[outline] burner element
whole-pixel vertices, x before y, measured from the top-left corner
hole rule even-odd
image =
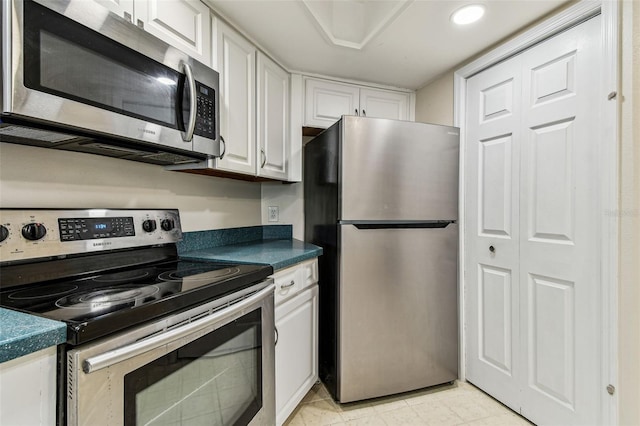
[[[140,287],[124,286],[97,290],[86,293],[77,294],[64,297],[55,302],[56,306],[60,308],[83,309],[89,309],[94,310],[134,303],[134,305],[148,300],[148,298],[159,292],[159,288],[154,285]]]
[[[158,276],[158,279],[165,281],[172,281],[183,280],[187,278],[192,279],[204,280],[212,282],[216,282],[223,278],[231,277],[239,273],[240,269],[237,267],[229,267],[213,270],[212,271],[210,265],[197,268],[191,268],[182,270],[168,271],[163,273]]]
[[[142,279],[149,276],[149,272],[144,270],[133,270],[129,271],[125,271],[102,275],[93,278],[93,281],[103,283],[119,283],[135,281]]]
[[[241,269],[237,267],[224,267],[220,269],[211,270],[210,266],[204,266],[202,267],[190,268],[179,270],[165,272],[159,275],[158,279],[165,281],[180,281],[181,283],[182,291],[187,291],[195,289],[205,285],[214,284],[225,280],[239,274]]]
[[[44,298],[59,295],[73,291],[78,289],[78,285],[69,284],[65,285],[50,285],[39,287],[31,288],[27,290],[17,291],[8,295],[9,299],[18,300],[26,300]]]

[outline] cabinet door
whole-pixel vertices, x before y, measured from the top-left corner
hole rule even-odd
[[[274,62],[262,54],[258,54],[257,65],[257,73],[258,133],[257,138],[259,166],[257,175],[287,180],[287,165],[290,151],[289,126],[289,74]]]
[[[221,135],[224,139],[223,156],[215,162],[218,169],[247,174],[256,175],[256,156],[255,73],[256,50],[254,46],[227,25],[220,21],[218,25],[218,63],[220,75],[220,121]]]
[[[138,26],[141,21],[145,30],[169,44],[183,51],[204,64],[211,67],[211,32],[210,11],[204,4],[197,0],[136,0],[135,5],[135,21]],[[112,2],[119,0],[107,0]]]
[[[92,0],[95,2],[106,8],[110,11],[132,22],[133,22],[134,8],[134,0]]]
[[[317,336],[318,324],[318,285],[316,284],[295,297],[275,307],[275,323],[278,334],[278,338],[275,349],[276,367],[276,424],[281,425],[293,411],[318,378],[317,361],[318,340]]]
[[[409,120],[410,94],[406,93],[372,89],[363,89],[360,90],[360,115],[369,117],[384,118],[402,120]]]
[[[330,126],[340,119],[342,115],[358,115],[359,109],[359,88],[355,86],[320,80],[311,79],[307,79],[305,86],[305,126],[326,128]]]
[[[56,347],[54,346],[0,364],[0,425],[56,425]]]

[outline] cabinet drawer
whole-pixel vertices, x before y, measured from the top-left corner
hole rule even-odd
[[[294,295],[304,287],[302,281],[302,270],[297,266],[277,272],[274,277],[275,281],[275,302],[276,304]]]
[[[275,286],[275,301],[276,305],[281,302],[288,299],[318,281],[318,270],[317,259],[314,259],[303,262],[279,271],[274,274]]]

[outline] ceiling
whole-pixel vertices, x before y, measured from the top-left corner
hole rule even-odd
[[[298,71],[412,89],[421,88],[442,74],[542,17],[564,4],[567,0],[323,0],[205,0],[223,17],[242,31],[290,71]],[[485,16],[478,22],[464,26],[457,26],[450,22],[451,13],[464,5],[480,3],[486,7]]]

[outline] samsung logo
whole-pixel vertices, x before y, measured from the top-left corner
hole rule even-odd
[[[94,242],[93,245],[94,247],[107,246],[113,244],[110,242]]]
[[[139,128],[141,129],[137,129],[140,131],[144,133],[149,133],[147,134],[155,135],[156,133],[156,132],[151,130],[145,129]]]

